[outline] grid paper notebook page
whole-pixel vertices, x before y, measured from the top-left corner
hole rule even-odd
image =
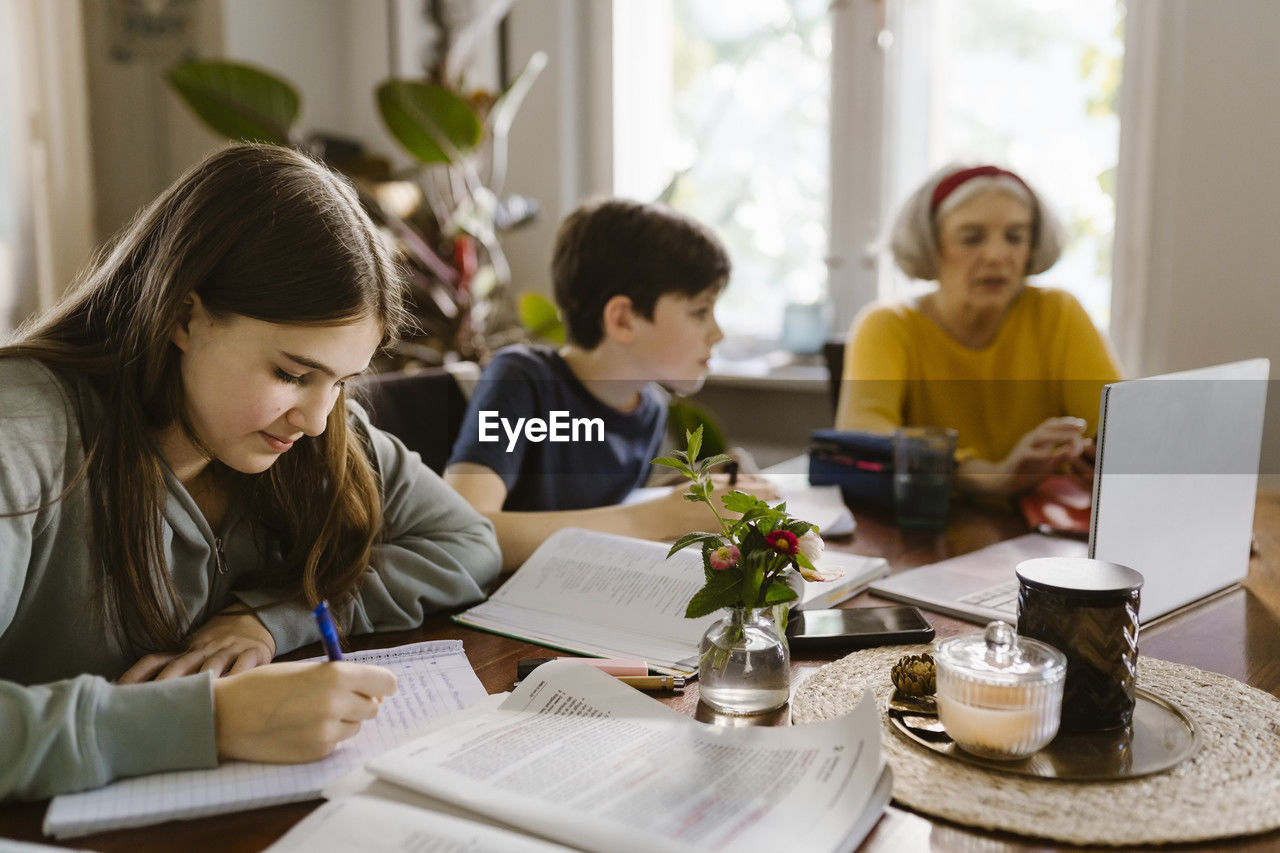
[[[397,677],[397,691],[384,700],[376,718],[364,724],[356,736],[342,743],[332,755],[315,763],[287,765],[229,761],[214,769],[170,772],[121,780],[91,791],[54,797],[46,813],[42,831],[59,839],[108,830],[211,815],[319,798],[322,787],[389,749],[415,738],[432,720],[465,708],[487,695],[465,655],[460,640],[427,642],[386,649],[356,652],[346,656],[347,661],[385,666]]]

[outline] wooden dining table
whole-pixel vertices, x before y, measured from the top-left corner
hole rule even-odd
[[[1280,492],[1260,491],[1255,514],[1255,549],[1244,583],[1142,628],[1139,653],[1227,675],[1280,698]],[[254,851],[264,849],[321,803],[314,801],[98,834],[68,840],[64,846],[93,850],[138,853],[179,850],[188,853]],[[946,528],[938,531],[903,530],[895,526],[887,513],[857,509],[857,530],[851,538],[830,543],[836,549],[886,558],[895,572],[965,553],[1026,532],[1021,515],[958,503]],[[964,827],[891,805],[860,849],[888,853],[908,851],[980,851],[988,853],[1087,849]],[[373,648],[427,640],[460,639],[483,686],[491,693],[509,690],[513,684],[518,660],[548,655],[545,648],[459,626],[443,614],[431,617],[417,630],[352,638],[354,648]],[[699,702],[696,680],[680,694],[653,694],[666,704],[711,724],[790,724],[789,709],[753,718],[723,718]],[[46,802],[0,804],[0,837],[57,844],[39,832]],[[1266,834],[1177,848],[1198,850],[1280,851],[1280,830]],[[793,656],[793,684],[840,656],[836,654],[798,653]],[[927,612],[939,638],[976,630],[976,625]],[[864,606],[886,603],[864,592],[841,606]],[[318,653],[317,646],[297,651],[291,658]]]

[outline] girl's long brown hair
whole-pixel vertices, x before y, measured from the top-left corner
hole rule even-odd
[[[391,338],[405,321],[400,275],[351,187],[327,168],[288,148],[237,144],[217,152],[189,170],[142,212],[102,251],[78,285],[51,311],[20,328],[12,345],[0,347],[0,357],[31,357],[68,376],[85,376],[102,400],[102,419],[83,425],[86,460],[62,495],[82,486],[90,491],[94,553],[100,562],[106,616],[120,637],[135,650],[179,648],[186,640],[190,624],[164,556],[163,512],[167,494],[162,461],[152,440],[159,429],[178,423],[199,448],[203,445],[188,421],[177,350],[170,341],[189,295],[195,291],[213,316],[239,315],[278,324],[338,325],[373,317]],[[282,554],[254,579],[279,589],[282,597],[342,600],[352,594],[382,527],[379,481],[359,435],[348,427],[344,393],[340,393],[322,436],[302,438],[264,474],[248,475],[217,469],[247,503],[247,515]]]

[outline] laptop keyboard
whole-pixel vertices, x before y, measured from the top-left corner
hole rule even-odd
[[[988,608],[1016,618],[1019,582],[1015,579],[963,596],[958,599],[961,603]]]

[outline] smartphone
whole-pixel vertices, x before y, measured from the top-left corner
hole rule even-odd
[[[856,649],[889,644],[930,642],[935,636],[935,630],[916,607],[901,605],[882,606],[793,612],[790,616],[787,632],[790,647],[798,649]]]

